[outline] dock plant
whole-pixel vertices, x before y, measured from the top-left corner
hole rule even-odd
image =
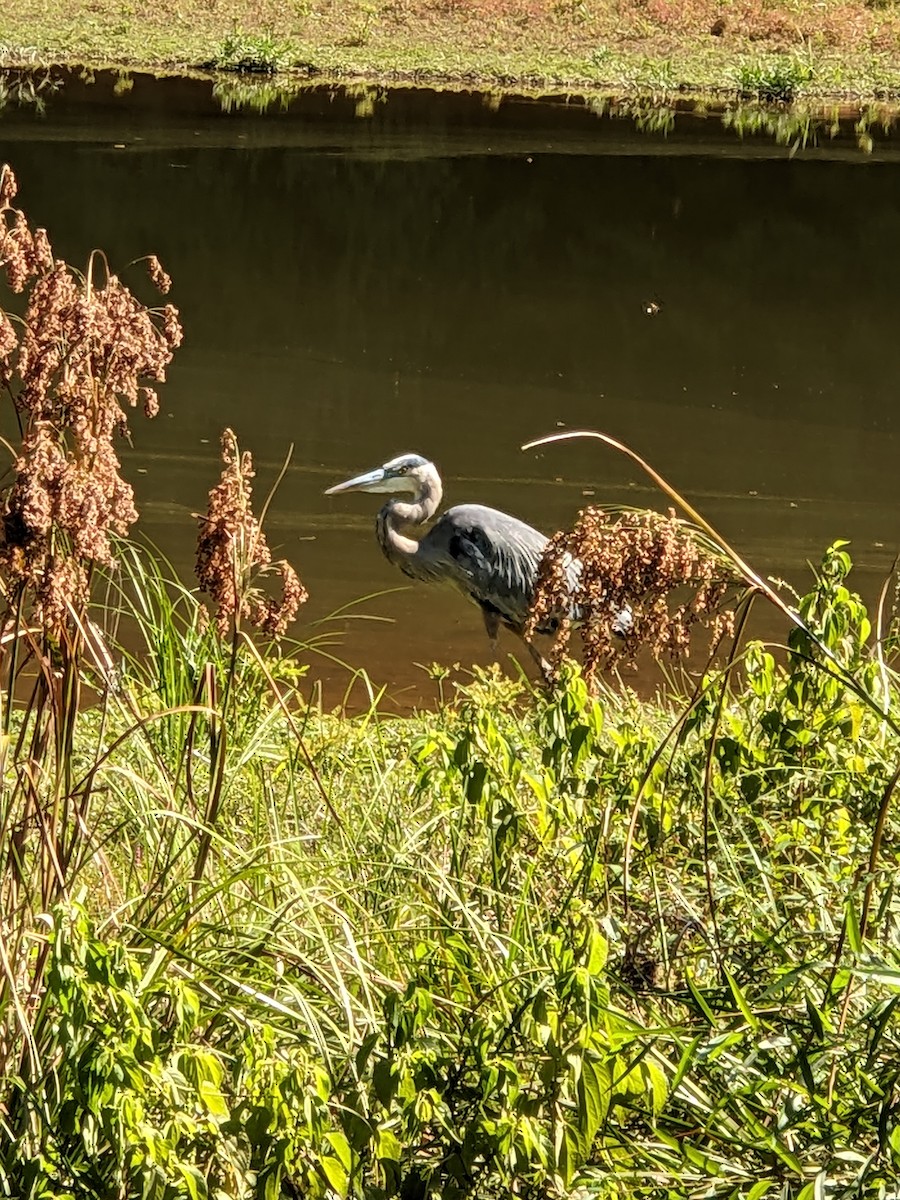
[[[12,172],[0,174],[0,261],[12,295],[0,314],[1,381],[19,429],[4,486],[0,573],[0,1195],[25,1200],[276,1200],[280,1197],[425,1200],[590,1197],[869,1198],[895,1196],[900,1175],[899,823],[894,810],[900,758],[889,585],[873,618],[853,589],[846,543],[829,546],[803,597],[785,597],[687,506],[682,516],[590,512],[553,542],[543,581],[551,589],[559,555],[581,554],[587,639],[608,625],[609,604],[629,603],[645,652],[679,651],[697,623],[715,623],[721,654],[649,700],[604,671],[612,643],[588,640],[586,672],[561,652],[550,691],[492,668],[444,689],[437,707],[405,717],[325,711],[303,690],[313,659],[294,622],[306,593],[293,566],[272,562],[263,527],[271,498],[254,508],[252,460],[227,430],[198,532],[199,589],[179,579],[157,550],[135,538],[136,505],[116,450],[141,408],[150,417],[182,333],[176,308],[137,299],[169,279],[155,259],[127,287],[96,252],[81,273],[62,262],[17,206]],[[779,647],[744,641],[749,597],[775,605],[787,633]],[[682,498],[633,452],[616,444],[649,471],[673,505]]]

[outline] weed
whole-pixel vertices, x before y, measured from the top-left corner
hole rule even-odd
[[[218,69],[243,74],[259,74],[270,75],[290,65],[294,55],[290,45],[276,38],[271,31],[260,33],[247,33],[235,26],[222,42],[209,65]]]
[[[204,583],[221,604],[218,624],[154,551],[126,540],[133,510],[112,450],[130,413],[176,349],[176,313],[145,306],[94,258],[82,276],[53,258],[49,241],[15,206],[15,180],[0,174],[0,261],[25,298],[25,318],[0,320],[0,362],[24,428],[13,477],[3,492],[0,785],[0,1187],[6,1196],[264,1200],[282,1195],[324,1200],[602,1196],[884,1197],[894,1193],[900,1165],[900,993],[897,786],[900,779],[900,683],[889,658],[900,643],[882,604],[874,623],[852,588],[846,543],[829,546],[805,596],[784,599],[633,450],[593,433],[646,471],[693,525],[651,516],[585,517],[578,551],[586,556],[583,602],[611,603],[590,573],[616,547],[637,551],[613,582],[639,608],[644,591],[668,597],[675,564],[695,572],[705,608],[722,567],[776,607],[790,632],[780,652],[735,636],[729,661],[650,703],[563,664],[549,693],[479,670],[451,695],[440,669],[440,710],[396,721],[371,708],[358,719],[320,712],[298,692],[308,647],[256,639],[247,618],[271,615],[255,574],[269,565],[249,492],[252,465],[226,436],[222,477],[200,529]],[[75,500],[89,505],[88,532],[71,519]],[[151,281],[169,286],[160,264],[149,259]]]
[[[649,88],[653,93],[665,93],[677,91],[680,81],[671,60],[645,60],[641,67],[641,74],[645,87]]]
[[[648,512],[607,513],[594,507],[581,512],[571,533],[554,535],[542,556],[526,636],[530,636],[572,603],[579,619],[587,678],[624,658],[631,660],[641,648],[648,647],[655,658],[686,656],[690,650],[692,630],[698,625],[709,627],[713,645],[734,632],[734,611],[723,602],[739,580],[727,558],[697,530],[678,520],[672,511],[667,518]],[[552,651],[557,665],[569,642],[570,622],[563,620]],[[571,589],[571,562],[579,563],[576,586]]]
[[[31,108],[38,113],[44,113],[48,101],[62,85],[60,77],[55,73],[48,70],[39,72],[32,71],[0,72],[0,114],[6,107]],[[2,57],[2,47],[0,47],[0,57]]]
[[[365,45],[369,40],[373,24],[380,14],[380,5],[374,0],[359,0],[354,10],[354,16],[349,26],[349,30],[342,41],[347,47],[360,47]]]
[[[742,96],[751,96],[769,102],[791,103],[801,93],[814,77],[814,71],[811,65],[793,56],[776,56],[742,63],[736,69],[735,78],[737,89]]]

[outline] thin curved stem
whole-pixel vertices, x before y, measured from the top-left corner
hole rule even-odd
[[[668,497],[684,511],[696,525],[714,541],[749,583],[761,593],[813,642],[843,683],[899,735],[900,728],[890,717],[888,699],[881,705],[848,671],[795,610],[791,608],[766,580],[755,571],[746,561],[685,498],[636,452],[626,445],[603,433],[591,430],[577,430],[548,435],[523,444],[521,450],[528,450],[558,442],[579,439],[598,440],[625,455],[638,465]]]

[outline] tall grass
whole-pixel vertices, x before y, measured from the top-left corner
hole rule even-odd
[[[849,588],[850,557],[836,543],[798,605],[788,605],[714,532],[705,535],[750,587],[780,605],[791,635],[781,651],[741,641],[683,697],[672,691],[655,703],[601,683],[595,692],[568,662],[551,693],[483,671],[432,710],[398,721],[371,709],[352,719],[310,704],[301,693],[304,647],[278,640],[303,591],[287,564],[272,564],[250,497],[251,463],[226,436],[224,470],[199,533],[211,613],[153,549],[128,540],[115,445],[133,388],[176,346],[174,311],[144,309],[114,281],[60,267],[12,206],[14,191],[2,175],[0,262],[29,293],[24,326],[3,326],[6,378],[24,429],[4,507],[0,818],[0,1129],[0,1191],[18,1198],[382,1197],[725,1196],[890,1196],[900,1173],[899,907],[893,877],[900,847],[893,805],[900,754],[889,632]],[[144,356],[126,372],[120,309],[141,332]],[[83,538],[84,497],[107,516]],[[276,600],[264,578],[275,569],[284,591]]]
[[[30,1025],[44,1068],[6,1118],[18,1146],[6,1165],[11,1193],[23,1193],[24,1162],[41,1158],[53,1187],[69,1177],[75,1194],[139,1194],[159,1170],[158,1194],[277,1195],[276,1185],[303,1195],[558,1195],[574,1186],[621,1194],[800,1195],[822,1178],[834,1194],[881,1194],[896,1174],[897,908],[892,881],[898,828],[882,801],[896,777],[897,737],[843,685],[793,651],[781,666],[764,646],[744,650],[744,683],[709,689],[685,712],[608,691],[594,699],[573,667],[552,695],[534,694],[492,672],[481,676],[438,712],[395,721],[372,711],[352,721],[310,709],[245,647],[236,660],[250,714],[231,726],[216,823],[204,824],[204,802],[217,750],[207,739],[213,707],[163,708],[145,676],[121,665],[119,690],[159,718],[136,725],[128,702],[87,711],[84,731],[110,748],[95,776],[105,798],[91,825],[94,856],[86,858],[45,934],[49,964],[41,1018]],[[809,621],[832,627],[832,650],[866,665],[865,611],[845,585],[845,551],[831,552],[803,607]],[[192,780],[165,721],[194,721]],[[885,811],[882,854],[872,869],[873,825]],[[211,845],[198,886],[195,854],[204,831]]]

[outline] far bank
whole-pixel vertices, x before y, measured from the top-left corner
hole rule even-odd
[[[176,70],[202,68],[290,78],[329,77],[385,82],[466,85],[501,91],[531,89],[592,94],[603,89],[626,95],[665,96],[694,92],[785,102],[800,99],[871,103],[900,97],[900,18],[894,4],[797,0],[775,5],[759,0],[689,0],[676,6],[665,0],[377,0],[262,0],[252,5],[236,0],[168,0],[156,5],[99,0],[72,8],[56,0],[10,0],[0,17],[0,65],[116,66]]]

